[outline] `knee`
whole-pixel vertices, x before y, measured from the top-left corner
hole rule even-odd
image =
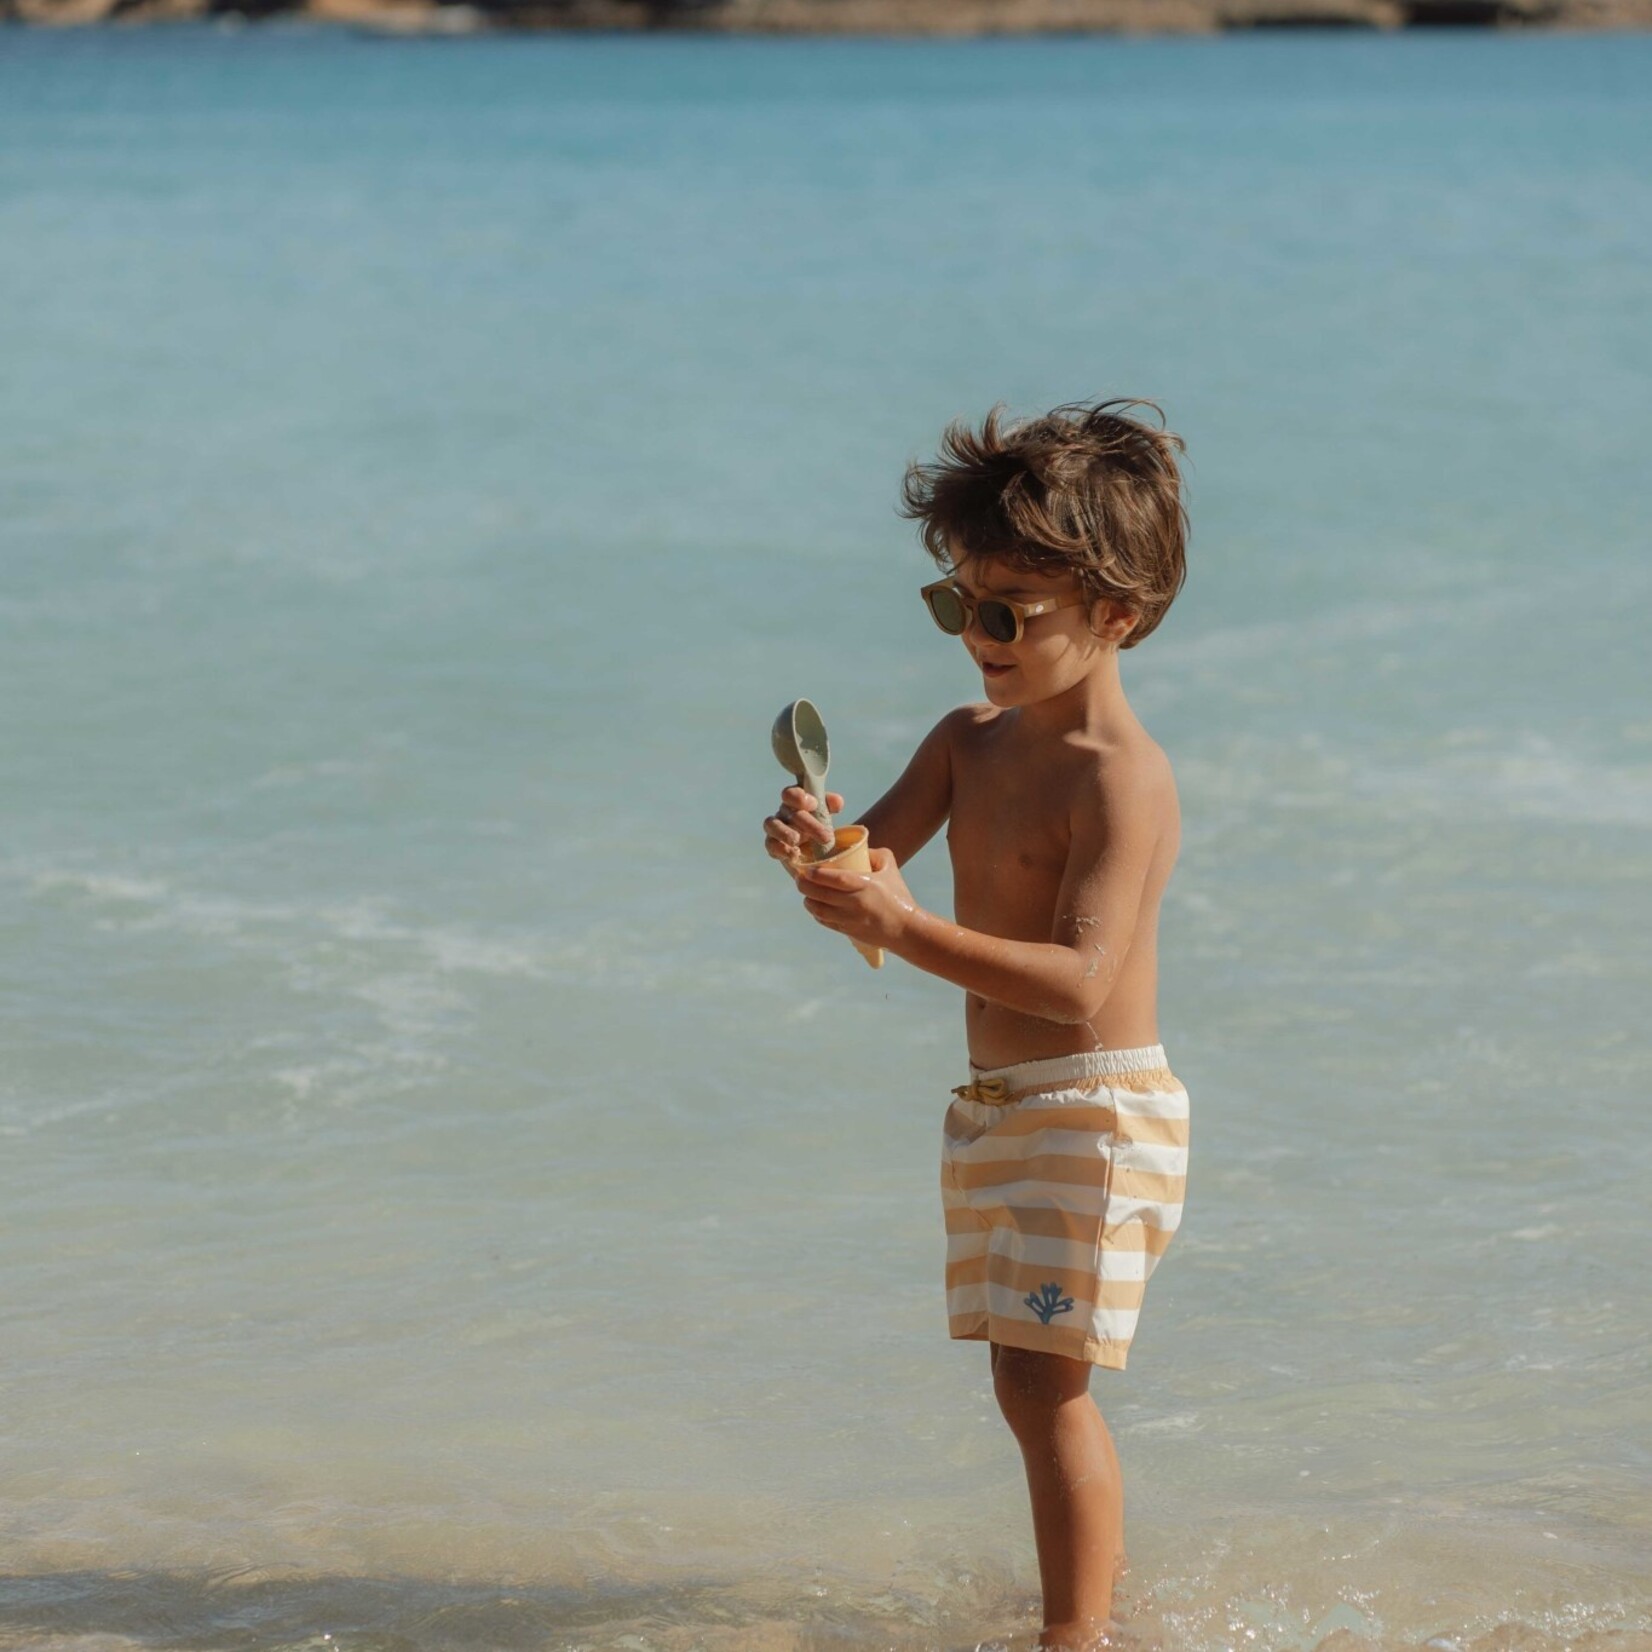
[[[993,1366],[994,1393],[1001,1411],[1012,1432],[1023,1445],[1048,1438],[1061,1407],[1087,1395],[1090,1371],[1085,1363],[1056,1355],[1003,1346],[998,1347]]]

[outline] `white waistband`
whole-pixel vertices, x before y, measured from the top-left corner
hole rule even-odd
[[[1086,1051],[1053,1058],[1030,1061],[994,1069],[982,1068],[970,1063],[973,1078],[1002,1078],[1011,1089],[1075,1079],[1103,1078],[1109,1075],[1162,1069],[1168,1065],[1163,1045],[1135,1049]]]

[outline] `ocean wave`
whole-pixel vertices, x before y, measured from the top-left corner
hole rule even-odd
[[[1419,763],[1361,762],[1349,777],[1361,795],[1403,800],[1412,807],[1445,814],[1485,814],[1580,826],[1645,828],[1652,825],[1652,764],[1606,761],[1566,747],[1553,738],[1528,735],[1511,751],[1445,754]]]

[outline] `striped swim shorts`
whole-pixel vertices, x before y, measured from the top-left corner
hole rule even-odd
[[[1123,1370],[1148,1279],[1180,1222],[1185,1188],[1189,1134],[1189,1095],[1168,1069],[1162,1045],[1137,1049],[1090,1052],[996,1069],[976,1069],[945,1115],[941,1192],[947,1231],[946,1285],[950,1335],[1053,1353]]]

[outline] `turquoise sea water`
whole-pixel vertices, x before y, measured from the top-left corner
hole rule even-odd
[[[1123,392],[1158,397],[1190,446],[1192,580],[1158,634],[1126,660],[1127,689],[1178,767],[1187,834],[1162,934],[1162,1034],[1196,1107],[1187,1223],[1152,1286],[1129,1371],[1095,1380],[1126,1469],[1132,1633],[1166,1652],[1312,1647],[1339,1631],[1438,1650],[1625,1646],[1650,1631],[1647,1220],[1652,787],[1646,450],[1652,437],[1652,38],[1455,35],[944,43],[555,38],[396,42],[277,26],[0,37],[0,955],[7,1013],[0,1097],[0,1647],[551,1647],[606,1652],[961,1646],[1026,1637],[1036,1587],[1018,1461],[993,1408],[982,1350],[945,1341],[935,1167],[941,1110],[964,1061],[956,993],[893,962],[880,976],[807,922],[757,844],[777,783],[767,724],[798,693],[821,704],[851,809],[877,795],[933,720],[979,687],[915,600],[929,567],[892,509],[900,473],[952,417]],[[945,902],[937,849],[914,865],[920,897]]]

